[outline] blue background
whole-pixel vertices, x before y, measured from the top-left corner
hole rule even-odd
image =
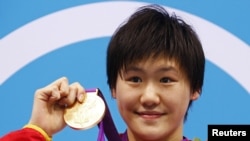
[[[112,112],[112,115],[119,131],[123,132],[126,128],[117,110],[115,100],[112,99],[106,82],[105,63],[106,48],[110,37],[103,37],[77,42],[63,47],[48,53],[34,60],[30,63],[19,70],[0,86],[0,91],[1,101],[0,105],[1,109],[0,124],[0,137],[10,131],[19,129],[28,122],[32,108],[33,96],[36,89],[45,86],[56,79],[62,76],[67,76],[71,82],[78,81],[87,88],[99,87],[103,92]],[[207,137],[207,124],[250,124],[250,118],[249,110],[250,102],[250,97],[248,92],[228,74],[207,60],[206,64],[205,81],[202,96],[190,109],[188,118],[185,124],[185,135],[190,138],[199,137],[204,141]],[[156,3],[160,4],[187,12],[203,18],[223,28],[237,37],[249,45],[250,43],[250,21],[249,10],[250,2],[246,0],[234,1],[220,0],[200,1],[196,0],[190,1],[172,0],[166,1],[160,0],[156,1],[150,0],[140,2]],[[76,0],[72,1],[64,0],[37,0],[39,1],[27,0],[18,1],[10,0],[6,1],[0,0],[0,38],[2,38],[24,25],[41,17],[63,9],[85,4],[92,3],[101,1],[84,1]],[[94,128],[82,131],[76,131],[67,127],[61,132],[54,136],[54,141],[62,141],[71,140],[78,141],[85,140],[92,141],[96,140],[98,131],[96,127]],[[246,77],[250,77],[246,73]]]

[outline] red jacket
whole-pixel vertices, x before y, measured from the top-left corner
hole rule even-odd
[[[1,138],[0,137],[0,141],[46,141],[43,135],[39,132],[33,129],[29,128],[23,128],[23,129],[11,132]]]
[[[13,131],[7,134],[0,138],[0,141],[50,141],[52,140],[51,137],[50,137],[40,128],[34,125],[26,125],[24,128],[19,130]]]
[[[26,126],[22,129],[14,131],[11,132],[5,135],[1,138],[0,137],[0,141],[52,141],[52,138],[47,135],[42,129],[37,126],[33,125],[28,125]],[[192,141],[185,138],[183,139],[186,141]]]

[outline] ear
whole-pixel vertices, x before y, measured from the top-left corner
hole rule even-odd
[[[112,87],[111,93],[113,98],[116,99],[116,90],[113,88]]]
[[[190,99],[190,100],[194,100],[193,101],[198,99],[200,96],[200,90],[196,91],[194,91],[191,96]]]

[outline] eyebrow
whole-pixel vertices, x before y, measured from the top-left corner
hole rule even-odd
[[[164,66],[163,67],[159,67],[161,68],[155,71],[158,72],[164,72],[171,71],[178,72],[178,71],[175,67],[171,66],[166,66],[168,67]],[[132,71],[143,72],[144,70],[139,67],[134,66],[130,66],[126,68],[125,71],[125,72]]]
[[[144,70],[140,68],[135,66],[130,66],[126,68],[125,71],[125,72],[132,71],[142,71]]]

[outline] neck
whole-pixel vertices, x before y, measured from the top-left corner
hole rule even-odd
[[[122,137],[122,141],[191,141],[184,137],[183,136],[170,138],[166,139],[167,138],[161,139],[147,139],[136,137],[131,133],[132,132],[128,130],[127,132],[127,130],[120,136]]]

